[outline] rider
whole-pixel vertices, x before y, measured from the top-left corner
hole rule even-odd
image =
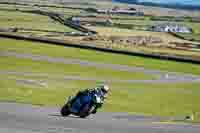
[[[71,103],[75,101],[75,99],[76,99],[85,94],[90,93],[91,93],[103,96],[105,98],[106,98],[109,90],[109,86],[107,85],[100,85],[102,86],[98,86],[94,88],[88,89],[83,90],[78,92],[76,96],[72,99],[74,101],[71,101]],[[95,113],[96,113],[96,109],[92,112]]]

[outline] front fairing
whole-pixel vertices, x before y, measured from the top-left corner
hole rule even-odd
[[[82,110],[80,110],[83,105],[84,105],[86,106],[81,109],[85,110],[85,107],[89,105],[90,105],[91,101],[92,101],[92,97],[88,94],[87,95],[83,95],[78,98],[72,103],[71,104],[71,109],[73,113],[78,113],[79,111],[82,112]]]

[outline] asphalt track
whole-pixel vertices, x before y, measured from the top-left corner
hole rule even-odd
[[[165,124],[157,123],[157,118],[140,116],[129,115],[125,113],[97,113],[96,115],[92,115],[84,119],[79,118],[72,115],[65,117],[61,117],[59,111],[59,107],[55,108],[56,107],[44,107],[34,106],[26,104],[6,103],[0,103],[0,132],[3,133],[200,133],[200,125],[182,124]]]

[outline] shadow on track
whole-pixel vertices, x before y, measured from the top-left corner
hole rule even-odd
[[[80,119],[88,119],[86,118],[81,118],[77,116],[71,115],[67,116],[63,116],[59,114],[49,114],[48,116],[58,117],[63,118],[67,118]],[[88,116],[88,118],[89,118],[89,117]]]

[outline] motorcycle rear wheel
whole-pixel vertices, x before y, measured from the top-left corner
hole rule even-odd
[[[64,105],[61,110],[60,112],[62,116],[66,116],[65,117],[71,114],[71,111],[70,113],[69,109],[67,105]]]

